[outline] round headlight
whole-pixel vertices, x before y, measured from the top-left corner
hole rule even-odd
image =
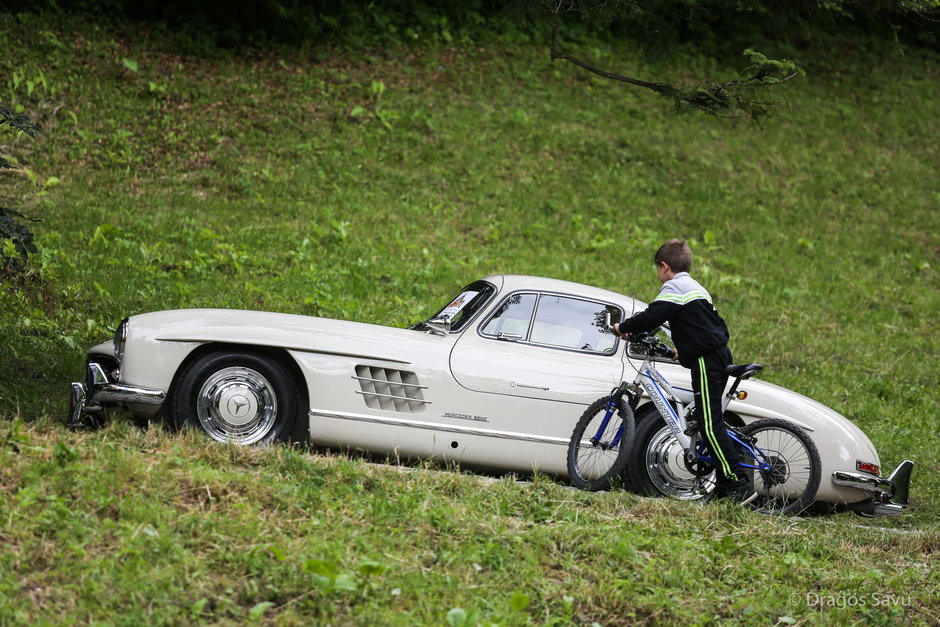
[[[122,362],[127,336],[128,318],[126,318],[121,321],[116,330],[113,342],[114,356],[119,366]]]

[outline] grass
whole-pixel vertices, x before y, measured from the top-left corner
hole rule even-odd
[[[234,59],[209,61],[175,55],[143,33],[0,15],[0,99],[23,107],[45,130],[37,139],[0,135],[2,154],[16,156],[24,171],[0,174],[4,203],[43,220],[34,225],[40,250],[26,279],[6,278],[0,294],[3,363],[0,385],[0,624],[40,622],[470,624],[933,622],[940,620],[935,562],[940,536],[940,465],[937,461],[938,292],[938,58],[932,54],[848,43],[837,54],[820,50],[804,62],[811,73],[788,92],[789,107],[761,130],[742,121],[668,116],[660,100],[549,62],[545,50],[528,47],[377,50],[315,60],[293,52],[260,52]],[[70,434],[59,427],[69,381],[80,375],[84,348],[105,339],[124,315],[167,308],[201,306],[258,308],[403,326],[431,313],[461,285],[492,272],[530,273],[579,281],[650,299],[657,287],[649,258],[657,245],[673,235],[693,239],[695,275],[715,293],[739,359],[765,363],[764,378],[802,392],[849,416],[873,439],[886,466],[914,458],[914,510],[900,519],[866,521],[848,514],[800,519],[765,518],[723,506],[645,500],[626,493],[580,494],[541,476],[526,484],[453,472],[404,471],[333,453],[207,446],[200,437],[116,423],[97,433]],[[649,76],[731,71],[697,57],[671,67],[643,67],[620,52],[608,61]]]
[[[240,622],[256,617],[284,623],[471,624],[474,618],[498,624],[621,624],[625,622],[733,622],[762,624],[819,618],[881,622],[934,620],[936,573],[928,561],[937,548],[937,534],[874,527],[843,520],[761,517],[724,504],[704,506],[636,497],[628,493],[583,494],[540,477],[522,485],[511,478],[482,478],[454,472],[376,465],[333,454],[312,455],[283,447],[262,450],[206,445],[198,434],[167,434],[156,428],[144,431],[120,422],[101,432],[63,438],[46,424],[26,428],[17,435],[19,452],[4,447],[5,568],[18,576],[0,581],[0,619],[13,623],[75,619],[123,623]]]

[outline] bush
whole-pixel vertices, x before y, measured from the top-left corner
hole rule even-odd
[[[4,272],[22,272],[29,255],[37,252],[37,248],[33,242],[33,234],[24,221],[35,221],[10,208],[0,207],[0,269]],[[0,102],[0,126],[7,125],[17,131],[25,133],[30,136],[35,136],[38,132],[38,128],[30,122],[26,116],[14,113]],[[9,161],[0,155],[0,169],[11,169],[16,167]]]

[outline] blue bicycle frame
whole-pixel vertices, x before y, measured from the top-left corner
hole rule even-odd
[[[627,384],[623,383],[618,387],[613,389],[606,405],[605,414],[594,436],[589,440],[595,447],[600,443],[610,421],[622,397],[626,390]],[[616,432],[614,437],[608,445],[602,445],[602,450],[612,449],[617,447],[622,439],[624,427],[622,422]]]
[[[747,461],[742,457],[740,461],[740,465],[745,468],[753,469],[763,473],[768,473],[772,470],[772,466],[768,462],[764,461],[766,457],[761,449],[757,448],[740,438],[733,428],[728,428],[728,434],[734,443],[746,449],[755,463],[751,463]],[[704,441],[699,441],[695,449],[695,461],[703,462],[708,464],[715,465],[716,461],[707,451],[705,447]]]

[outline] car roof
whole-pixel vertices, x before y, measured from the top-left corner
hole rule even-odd
[[[522,275],[493,275],[484,279],[497,284],[502,283],[502,292],[508,292],[527,289],[554,292],[560,292],[622,304],[629,310],[634,303],[637,308],[645,305],[640,301],[616,292],[580,283],[559,279]]]

